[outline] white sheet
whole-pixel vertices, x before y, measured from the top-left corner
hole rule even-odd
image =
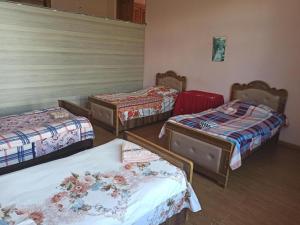
[[[184,208],[189,208],[195,212],[201,210],[197,197],[188,183],[182,171],[162,159],[147,164],[129,164],[125,165],[121,163],[121,146],[124,140],[117,139],[106,144],[77,154],[67,158],[51,162],[6,175],[0,176],[0,224],[5,225],[12,221],[17,224],[60,225],[68,224],[81,225],[110,225],[129,224],[146,225],[162,223],[167,218],[179,212]],[[190,196],[189,198],[183,196]]]

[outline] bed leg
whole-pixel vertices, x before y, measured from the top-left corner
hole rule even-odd
[[[225,182],[223,183],[223,187],[226,188],[227,188],[228,184],[229,176],[229,170],[228,168],[226,175]]]
[[[273,136],[272,141],[271,141],[274,146],[276,146],[278,144],[279,138],[280,133],[278,132],[277,134]]]
[[[168,140],[168,149],[167,150],[171,151],[171,147],[172,133],[169,129],[166,129],[166,136]]]
[[[229,177],[229,169],[227,169],[226,174],[226,176],[223,176],[225,175],[219,177],[216,179],[215,180],[216,183],[220,186],[225,189],[226,188],[227,188]]]

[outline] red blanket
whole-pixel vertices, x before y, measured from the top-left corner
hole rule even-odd
[[[223,104],[224,104],[224,100],[223,96],[218,94],[192,90],[193,91],[186,91],[179,94],[177,98],[175,106],[173,116],[178,115],[189,114],[198,113],[206,110],[211,108],[215,108]]]

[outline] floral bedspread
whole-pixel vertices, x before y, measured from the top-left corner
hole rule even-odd
[[[122,123],[125,121],[133,119],[138,118],[154,115],[166,112],[173,110],[176,99],[178,95],[178,91],[177,90],[161,86],[156,86],[130,93],[123,93],[104,95],[99,95],[93,96],[107,102],[117,105],[119,110],[119,118]]]
[[[118,225],[122,224],[155,225],[162,223],[168,218],[178,213],[184,208],[190,208],[193,212],[201,210],[200,205],[196,196],[182,171],[161,158],[158,160],[147,163],[122,164],[120,158],[120,151],[123,140],[117,139],[109,143],[77,154],[67,158],[51,162],[0,177],[1,188],[0,197],[0,225],[63,225],[67,224],[78,225]]]

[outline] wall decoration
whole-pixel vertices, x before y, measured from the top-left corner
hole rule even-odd
[[[213,48],[212,61],[216,62],[220,62],[224,61],[225,55],[226,42],[226,38],[224,37],[213,37]]]

